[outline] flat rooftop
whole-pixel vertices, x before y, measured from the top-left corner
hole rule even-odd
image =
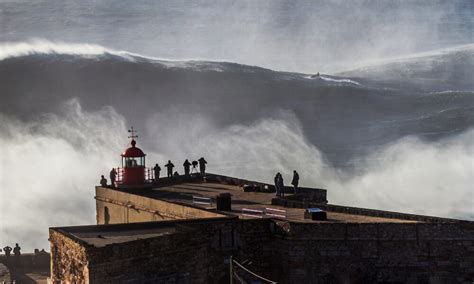
[[[255,219],[274,218],[292,223],[312,223],[317,224],[346,223],[408,223],[457,221],[441,218],[352,207],[321,203],[314,204],[325,211],[327,215],[327,220],[313,220],[304,218],[305,209],[296,207],[302,207],[301,198],[306,198],[314,194],[323,194],[325,200],[326,191],[321,189],[302,189],[303,194],[295,195],[286,193],[285,198],[276,197],[275,193],[258,191],[244,191],[244,184],[256,184],[265,188],[265,184],[252,182],[215,175],[211,180],[203,181],[193,178],[187,180],[166,178],[160,181],[161,185],[153,188],[110,188],[98,187],[98,192],[116,191],[163,201],[182,206],[187,206],[211,212],[220,213],[215,217],[187,218],[179,220],[167,220],[155,222],[132,223],[105,225],[79,226],[51,228],[83,243],[95,247],[103,247],[114,244],[118,244],[182,233],[187,224],[234,221],[240,219],[244,221]],[[216,197],[223,193],[231,194],[232,206],[232,211],[217,211],[216,206]],[[159,211],[161,209],[152,207],[139,210]],[[158,206],[151,202],[143,202],[149,206]],[[130,198],[131,202],[137,198]],[[127,195],[121,195],[127,199]]]
[[[380,217],[327,211],[327,220],[323,221],[315,221],[303,218],[305,209],[297,208],[289,208],[281,206],[272,205],[272,199],[276,198],[275,193],[263,192],[244,192],[243,187],[238,185],[231,185],[213,182],[194,181],[162,186],[150,189],[138,190],[129,189],[124,191],[129,193],[179,204],[201,208],[207,210],[215,210],[216,205],[215,200],[216,196],[222,193],[230,193],[232,197],[232,212],[225,212],[231,215],[235,215],[245,219],[256,218],[283,218],[292,221],[305,222],[340,222],[363,223],[407,223],[418,222],[413,220]],[[206,197],[211,199],[211,204],[201,204],[193,202],[193,197]],[[278,216],[263,216],[257,211],[268,211],[268,209],[277,209],[273,212]],[[286,194],[287,197],[293,194]],[[121,188],[116,190],[123,191]]]
[[[157,228],[141,229],[139,228],[131,230],[118,229],[113,231],[107,230],[100,230],[104,227],[97,227],[97,230],[93,231],[86,232],[82,231],[76,232],[68,232],[72,235],[82,240],[88,244],[97,247],[103,247],[111,244],[115,244],[128,242],[142,239],[146,239],[164,235],[168,234],[172,234],[176,231],[174,226],[168,226],[170,227]]]
[[[57,231],[85,244],[96,247],[104,247],[108,245],[126,243],[134,241],[148,239],[168,235],[177,234],[178,232],[177,226],[186,226],[187,224],[191,224],[203,222],[221,222],[229,219],[229,216],[207,219],[171,220],[154,222],[130,223],[103,225],[85,225],[77,226],[57,227],[49,228],[52,230]]]

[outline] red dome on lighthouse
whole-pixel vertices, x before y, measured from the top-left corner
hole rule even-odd
[[[133,138],[131,142],[131,147],[127,148],[122,154],[121,156],[124,157],[144,157],[145,155],[143,151],[139,148],[135,146],[136,144],[136,142]]]

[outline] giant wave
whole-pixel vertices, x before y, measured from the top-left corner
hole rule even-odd
[[[324,75],[325,80],[308,80],[308,75],[286,72],[278,72],[263,68],[226,62],[184,61],[168,61],[105,48],[97,45],[55,43],[39,41],[34,42],[0,45],[0,77],[2,81],[0,86],[3,102],[0,106],[0,112],[28,119],[53,111],[64,101],[77,97],[84,108],[94,110],[107,105],[111,106],[136,125],[144,125],[151,114],[175,108],[177,112],[205,114],[220,127],[237,123],[250,123],[255,120],[271,116],[279,110],[291,111],[301,121],[305,134],[312,143],[320,148],[336,166],[348,166],[351,160],[372,151],[376,147],[408,135],[417,135],[429,140],[434,140],[464,131],[473,125],[474,89],[446,92],[436,82],[430,90],[414,90],[405,77],[399,83],[391,79],[390,89],[369,77],[359,77],[365,73],[358,73],[343,77]],[[459,52],[466,53],[464,49],[450,54],[441,54],[437,61],[443,61],[444,69],[448,70],[459,65]],[[431,77],[441,76],[433,67]],[[450,81],[446,79],[445,84],[451,89]],[[411,61],[405,61],[406,66],[411,66]],[[468,80],[463,87],[473,83]],[[472,61],[463,60],[473,66]],[[421,74],[426,77],[426,71]]]
[[[95,177],[118,165],[120,152],[126,145],[126,127],[132,125],[140,129],[140,146],[148,152],[147,160],[153,162],[207,156],[210,170],[218,169],[220,173],[267,181],[278,171],[286,175],[296,168],[300,172],[302,184],[329,188],[329,199],[335,203],[425,214],[472,219],[472,176],[474,109],[474,92],[467,81],[460,91],[448,77],[444,84],[425,84],[422,88],[408,78],[366,76],[361,72],[333,75],[321,74],[326,79],[316,79],[307,74],[275,71],[259,67],[226,62],[186,61],[170,61],[117,51],[94,45],[29,42],[22,45],[0,45],[0,139],[3,151],[0,166],[0,192],[3,198],[0,242],[6,243],[16,239],[30,249],[46,244],[46,230],[31,229],[30,223],[37,222],[43,226],[89,223],[94,219],[90,204]],[[439,56],[448,70],[451,62],[458,66],[458,51]],[[15,211],[19,203],[28,204],[32,211],[18,216]],[[411,77],[428,76],[425,69],[422,74],[411,72]],[[437,77],[438,68],[430,68],[430,76]],[[57,210],[68,212],[58,217]],[[44,212],[38,222],[37,212]]]

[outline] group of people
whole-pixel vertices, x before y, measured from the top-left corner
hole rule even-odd
[[[16,259],[19,259],[21,255],[21,247],[16,243],[14,248],[12,248],[9,246],[4,247],[3,250],[4,253],[6,258],[8,258],[11,256],[12,250]],[[0,247],[0,252],[2,252],[2,250]]]
[[[199,164],[199,171],[202,176],[206,175],[205,174],[207,161],[202,157],[196,161],[189,162],[188,158],[183,162],[184,172],[184,176],[188,176],[193,173],[197,173],[197,167]],[[169,159],[168,162],[165,166],[167,169],[167,177],[175,177],[180,175],[176,170],[173,174],[174,164]],[[113,167],[109,174],[111,186],[114,187],[116,182],[117,172]],[[161,167],[157,164],[153,168],[154,176],[154,180],[157,181],[160,177]],[[108,182],[104,175],[101,174],[100,185],[107,188]]]
[[[202,157],[196,161],[189,162],[188,158],[183,162],[184,174],[186,177],[193,173],[197,173],[197,167],[199,164],[199,171],[202,177],[205,175],[207,161]],[[279,172],[274,176],[274,181],[276,192],[276,196],[284,196],[285,191],[284,180],[280,172]],[[175,166],[169,159],[168,163],[163,166],[167,168],[167,177],[175,177],[180,175],[176,170],[173,174],[173,170]],[[297,192],[299,181],[299,173],[295,170],[293,172],[293,177],[291,183],[294,189],[295,195]],[[153,168],[154,174],[154,181],[158,181],[160,177],[161,168],[157,162]],[[113,167],[110,173],[110,179],[112,187],[115,185],[117,174],[116,170]],[[100,182],[101,186],[106,187],[107,185],[107,180],[102,174]]]
[[[206,167],[207,161],[202,157],[196,161],[189,162],[189,161],[190,160],[186,159],[183,164],[184,170],[184,176],[188,176],[193,173],[197,173],[197,167],[199,163],[199,171],[202,176],[206,175],[205,174]],[[175,167],[171,160],[168,160],[168,164],[164,165],[167,169],[167,177],[179,176],[179,174],[176,170],[173,174],[173,168]],[[159,180],[161,168],[157,163],[153,169],[154,171],[154,177],[155,181]],[[191,168],[192,165],[192,170]]]
[[[115,187],[115,185],[117,174],[117,170],[116,172],[115,168],[112,168],[112,169],[109,174],[110,179],[112,188],[113,187]],[[103,187],[107,187],[107,182],[108,182],[104,175],[101,175],[100,184]]]
[[[274,182],[276,191],[276,196],[284,196],[284,189],[285,189],[284,185],[284,181],[282,176],[280,172],[278,172],[274,178]],[[294,192],[296,195],[299,182],[299,175],[297,171],[295,169],[293,172],[293,178],[291,184],[292,184],[294,188]]]

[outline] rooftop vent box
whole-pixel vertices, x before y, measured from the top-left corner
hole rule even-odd
[[[231,194],[227,193],[222,193],[216,196],[216,209],[222,211],[232,211],[231,206]]]
[[[318,220],[327,220],[327,216],[326,212],[319,208],[308,208],[305,210],[304,217],[305,219]]]

